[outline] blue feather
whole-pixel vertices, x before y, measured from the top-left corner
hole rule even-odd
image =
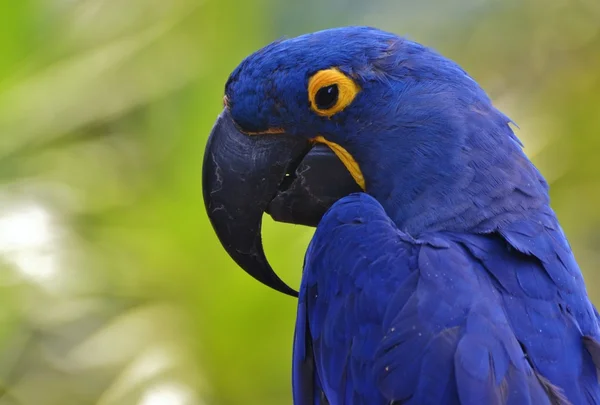
[[[298,322],[309,322],[316,366],[315,373],[331,405],[402,404],[577,404],[600,403],[600,390],[594,358],[600,351],[590,336],[600,336],[594,309],[587,297],[577,268],[563,269],[560,285],[549,275],[565,263],[575,264],[564,251],[563,259],[546,253],[549,249],[564,249],[564,239],[556,240],[558,225],[547,212],[538,220],[516,222],[489,234],[438,232],[422,235],[418,240],[400,231],[376,200],[365,194],[355,194],[340,200],[323,218],[308,250],[301,291],[301,303],[307,307]],[[296,342],[295,353],[304,353],[306,342]],[[519,244],[525,240],[534,248],[527,251]],[[549,227],[539,225],[544,217]],[[304,387],[295,386],[297,396]]]

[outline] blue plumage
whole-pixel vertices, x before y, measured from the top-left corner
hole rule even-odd
[[[318,135],[343,147],[356,161],[364,176],[367,192],[344,197],[331,208],[320,223],[306,255],[294,345],[294,400],[297,405],[422,404],[600,404],[598,373],[600,358],[598,314],[589,300],[582,275],[548,200],[548,185],[524,154],[507,117],[494,108],[486,93],[457,64],[414,42],[371,28],[349,26],[273,43],[247,58],[233,73],[225,88],[233,121],[249,132],[259,132],[278,127],[295,136],[313,138]],[[357,82],[361,90],[349,107],[330,117],[313,114],[308,105],[307,82],[315,72],[334,67]]]
[[[585,348],[584,335],[598,340],[599,332],[593,308],[586,296],[580,273],[551,212],[541,212],[538,217],[515,222],[486,234],[447,232],[424,233],[417,240],[399,230],[376,200],[364,194],[356,194],[340,200],[323,218],[308,251],[301,292],[295,352],[295,370],[301,367],[308,341],[314,351],[314,367],[330,404],[387,404],[393,401],[402,404],[600,404],[600,390],[592,354]],[[306,386],[295,385],[296,404],[313,404],[303,397]]]

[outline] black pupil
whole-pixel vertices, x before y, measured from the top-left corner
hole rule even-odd
[[[328,86],[324,87],[318,90],[315,96],[315,103],[317,107],[322,110],[326,110],[332,108],[336,103],[338,99],[339,93],[338,86],[335,84]]]

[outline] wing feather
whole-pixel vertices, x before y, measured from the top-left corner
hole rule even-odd
[[[598,328],[597,313],[587,298],[580,273],[558,224],[541,220],[534,223],[513,224],[501,233],[482,235],[441,233],[414,238],[397,229],[377,201],[365,194],[355,194],[341,200],[323,217],[307,253],[301,289],[294,357],[295,404],[326,404],[320,396],[322,391],[331,405],[515,404],[556,405],[594,403],[600,403],[596,369],[592,360],[597,357],[597,344]],[[306,370],[312,370],[312,378],[306,376]]]

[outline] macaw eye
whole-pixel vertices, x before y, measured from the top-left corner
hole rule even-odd
[[[345,109],[354,99],[361,89],[354,81],[339,70],[335,68],[323,70],[317,72],[309,79],[308,88],[308,93],[310,105],[312,110],[319,115],[329,117]]]
[[[315,96],[315,106],[321,110],[325,110],[329,109],[334,106],[338,99],[339,93],[338,85],[334,84],[329,86],[323,87],[318,90]]]

